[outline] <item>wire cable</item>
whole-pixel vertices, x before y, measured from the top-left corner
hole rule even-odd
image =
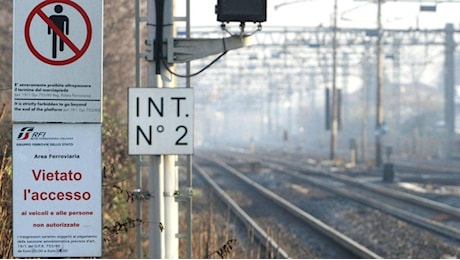
[[[204,71],[206,70],[214,64],[228,52],[226,44],[225,38],[222,38],[223,48],[224,48],[224,52],[222,53],[207,65],[198,71],[194,73],[188,75],[184,75],[178,74],[174,72],[171,70],[166,62],[166,61],[163,56],[161,60],[168,73],[169,72],[176,77],[185,78],[190,78],[196,76],[200,74]]]
[[[178,74],[172,71],[168,66],[165,59],[162,59],[163,64],[168,72],[170,72],[172,75],[183,78],[188,78],[196,76],[200,74],[204,71],[210,67],[215,63],[229,51],[226,51],[222,53],[211,62],[207,65],[198,71],[194,73],[188,75],[184,75]]]

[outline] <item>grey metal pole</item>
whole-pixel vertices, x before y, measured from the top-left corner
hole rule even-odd
[[[400,147],[401,139],[399,134],[401,129],[401,98],[401,67],[400,56],[401,40],[395,39],[392,47],[393,49],[393,91],[394,95],[393,104],[391,107],[393,114],[394,122],[392,130],[393,142],[393,147],[399,151],[401,151]]]
[[[149,172],[148,181],[149,193],[153,196],[149,201],[149,230],[148,234],[149,240],[149,258],[162,259],[164,258],[164,247],[165,241],[164,234],[159,226],[164,224],[164,198],[163,200],[164,180],[163,156],[159,155],[151,155],[148,160],[149,166]],[[148,0],[147,14],[148,34],[148,40],[153,39],[152,43],[153,45],[156,35],[157,18],[156,5],[155,0]],[[148,61],[148,83],[149,87],[162,87],[161,74],[156,74],[157,70],[155,61]]]
[[[192,259],[192,216],[193,203],[192,190],[193,182],[192,184],[193,168],[193,159],[192,155],[188,155],[187,158],[186,167],[188,168],[187,173],[188,195],[190,196],[188,200],[187,211],[187,257],[188,259]]]
[[[151,155],[149,158],[149,173],[148,180],[149,192],[153,196],[149,201],[149,231],[148,235],[149,241],[149,258],[158,259],[164,259],[165,257],[164,249],[165,241],[165,237],[159,225],[163,225],[165,219],[163,209],[164,209],[163,190],[164,173],[163,168],[163,156],[157,155]]]
[[[453,37],[454,29],[453,24],[446,24],[445,29],[445,52],[444,73],[445,95],[445,118],[446,136],[447,134],[446,142],[447,140],[446,147],[447,157],[450,157],[454,151],[455,137],[455,95],[456,97],[455,88],[455,59],[454,61],[455,53],[455,42]]]
[[[377,91],[376,114],[376,131],[377,129],[376,138],[376,163],[375,161],[376,167],[381,167],[382,163],[382,146],[383,148],[382,139],[383,135],[382,130],[384,120],[383,109],[383,61],[382,40],[383,36],[382,23],[382,10],[382,0],[378,0],[377,27],[378,27],[377,50],[376,57],[377,55]]]
[[[331,136],[330,160],[334,160],[336,157],[337,144],[338,126],[338,102],[337,79],[337,14],[338,9],[337,4],[337,0],[335,0],[334,3],[333,39],[332,45],[333,49],[333,61],[332,76],[333,80],[332,87],[332,113]]]
[[[186,220],[187,222],[187,258],[190,259],[192,258],[192,216],[193,202],[192,191],[193,183],[192,179],[193,175],[193,159],[192,155],[187,155],[187,165],[186,163],[187,170],[187,176],[188,196],[189,194],[186,212],[187,216]],[[186,0],[186,37],[191,39],[191,23],[190,25],[191,14],[190,10],[191,8],[190,4],[190,0]],[[186,64],[186,74],[189,75],[191,74],[191,63],[189,60]],[[191,89],[191,81],[190,77],[186,77],[186,87]]]
[[[136,87],[141,87],[140,78],[140,5],[139,0],[135,0],[135,17],[136,15],[135,22],[136,22],[135,27],[135,51],[136,55],[135,62],[136,60],[135,68],[135,72],[136,76],[135,77]],[[141,156],[136,156],[136,189],[140,191],[142,190],[142,168],[141,164],[142,164]],[[136,253],[138,259],[143,257],[142,246],[142,226],[138,225],[136,228]],[[136,202],[136,219],[142,219],[142,201],[138,200]]]
[[[179,241],[177,236],[175,235],[179,233],[179,210],[178,203],[176,200],[176,191],[178,191],[178,168],[176,164],[178,156],[176,155],[164,155],[164,171],[165,175],[164,180],[164,214],[165,218],[164,222],[165,230],[164,229],[165,237],[165,253],[164,257],[167,259],[179,259]]]
[[[165,252],[164,257],[168,259],[175,259],[179,258],[179,238],[176,236],[179,232],[179,206],[176,200],[176,193],[178,190],[178,155],[164,155],[164,191],[163,195],[164,199],[164,220]],[[164,7],[163,40],[164,41],[175,36],[174,15],[174,0],[164,0]],[[163,67],[163,63],[160,63],[162,67],[161,70],[161,78],[163,83],[163,87],[176,87],[176,82],[175,78],[167,69]],[[171,64],[165,64],[170,70],[174,70],[174,66]],[[159,57],[155,57],[157,60]]]
[[[368,60],[368,50],[367,47],[363,54],[362,59],[362,71],[363,75],[362,76],[363,80],[362,95],[362,104],[363,108],[362,113],[362,121],[361,128],[362,126],[361,139],[361,161],[366,164],[367,160],[367,129],[368,121],[369,95],[368,91],[369,87],[369,68],[367,60]]]
[[[343,133],[346,133],[345,122],[347,122],[348,116],[348,99],[346,94],[348,91],[348,82],[350,71],[349,73],[350,66],[349,57],[349,53],[345,52],[343,54],[342,76],[342,96],[341,101],[339,104],[339,112],[339,118],[340,116],[339,125],[339,131],[341,128]],[[348,138],[352,138],[351,136]]]

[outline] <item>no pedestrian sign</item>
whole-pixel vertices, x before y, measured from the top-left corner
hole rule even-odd
[[[75,2],[58,0],[52,1],[45,1],[34,7],[27,18],[24,30],[27,46],[34,56],[43,62],[52,65],[67,65],[79,59],[86,51],[90,45],[92,34],[92,28],[90,19],[83,8]],[[34,20],[38,23],[43,22],[45,26],[48,26],[47,34],[51,41],[50,48],[40,51],[35,47],[35,43],[31,39],[33,32],[31,27]],[[68,15],[63,14],[65,5],[69,12],[75,12],[77,21],[71,21]],[[74,29],[70,34],[70,23],[75,28],[74,23],[82,23],[76,26],[83,30],[78,31]],[[49,6],[53,7],[52,13],[49,17],[44,11]],[[83,23],[79,21],[79,14]],[[70,35],[76,35],[78,37],[70,37]],[[80,42],[73,42],[79,38]],[[70,51],[64,52],[67,47]],[[57,52],[61,53],[59,59]]]
[[[26,0],[14,0],[13,47],[13,120],[17,122],[70,122],[74,123],[83,122],[101,122],[102,70],[102,36],[103,0]]]

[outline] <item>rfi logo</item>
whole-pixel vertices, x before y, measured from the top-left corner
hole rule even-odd
[[[47,132],[33,132],[34,128],[35,127],[23,127],[20,132],[17,138],[19,140],[28,140],[30,137],[35,138],[45,137],[46,133]]]

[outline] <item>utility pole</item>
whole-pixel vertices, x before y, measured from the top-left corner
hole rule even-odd
[[[446,24],[445,29],[445,50],[444,73],[445,97],[445,118],[446,136],[447,134],[446,143],[446,154],[447,158],[451,157],[454,151],[455,147],[455,119],[456,115],[455,110],[455,98],[456,94],[455,87],[455,46],[456,46],[454,38],[454,28],[453,24]]]
[[[382,150],[383,146],[382,142],[384,121],[383,108],[383,60],[382,41],[383,37],[382,22],[382,0],[378,0],[377,23],[377,29],[378,33],[377,40],[377,54],[376,52],[377,60],[377,91],[376,114],[376,147],[375,145],[376,153],[376,167],[381,167],[382,163]]]
[[[332,75],[333,80],[332,85],[332,121],[331,128],[330,155],[330,159],[333,160],[336,158],[337,143],[338,127],[338,101],[337,78],[337,17],[338,13],[337,0],[334,0],[333,36],[332,45],[333,48],[332,55],[333,62]]]
[[[377,52],[377,96],[376,127],[376,166],[380,167],[382,163],[382,147],[383,149],[382,139],[384,132],[383,99],[383,64],[382,43],[383,32],[381,18],[381,10],[382,0],[378,0],[378,29]],[[448,38],[452,35],[453,28],[451,24],[446,26],[446,37],[445,42],[446,46],[445,79],[445,89],[446,101],[445,110],[447,138],[446,148],[447,153],[451,153],[454,135],[454,123],[453,116],[455,115],[453,111],[452,90],[453,81],[452,80],[454,73],[451,56],[455,47],[455,44],[452,45],[453,40]],[[412,2],[420,4],[420,11],[436,12],[437,4],[444,3],[458,3],[458,0],[439,0],[435,1],[427,0],[387,0],[385,1],[402,2]],[[357,1],[370,1],[375,2],[375,0],[354,0]]]
[[[370,85],[369,82],[369,68],[368,63],[369,51],[367,47],[362,55],[362,76],[363,80],[362,95],[362,104],[363,110],[361,117],[362,117],[361,128],[361,162],[367,162],[367,130],[368,122],[369,92],[368,90]]]

